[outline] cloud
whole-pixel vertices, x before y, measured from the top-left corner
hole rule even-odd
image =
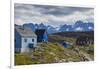
[[[92,8],[76,7],[70,7],[60,6],[56,6],[40,5],[24,4],[18,4],[16,3],[14,7],[14,11],[15,17],[14,15],[15,19],[15,24],[17,24],[22,25],[22,24],[31,22],[34,23],[41,23],[41,22],[45,24],[50,24],[56,26],[62,24],[66,24],[64,23],[69,24],[73,24],[76,22],[74,21],[80,20],[88,22],[93,22],[94,20],[94,9]]]

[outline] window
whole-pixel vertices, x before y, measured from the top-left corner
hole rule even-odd
[[[24,39],[24,42],[27,42],[27,39]]]
[[[34,42],[34,39],[32,39],[32,42]]]

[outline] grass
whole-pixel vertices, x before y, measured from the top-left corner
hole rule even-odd
[[[76,39],[72,38],[68,38],[57,36],[50,36],[49,38],[53,41],[46,42],[42,42],[38,48],[36,48],[36,49],[32,54],[32,56],[31,56],[28,54],[20,54],[16,53],[15,56],[15,65],[22,65],[37,64],[41,64],[54,63],[69,62],[77,62],[84,61],[88,61],[90,60],[85,60],[85,59],[89,59],[94,60],[94,45],[86,46],[79,46],[75,45],[68,47],[70,48],[65,48],[58,43],[58,42],[63,41],[72,42],[70,43],[75,43]],[[85,58],[84,57],[85,55]]]
[[[29,64],[33,64],[32,60],[28,55],[22,54],[15,54],[15,65],[24,65]]]
[[[67,41],[68,42],[75,43],[76,39],[71,37],[67,38],[69,37],[65,38],[67,37],[63,37],[58,35],[49,35],[49,41],[52,42],[56,42]]]

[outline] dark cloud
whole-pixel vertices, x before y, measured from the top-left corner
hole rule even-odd
[[[57,6],[45,5],[41,5],[25,4],[21,4],[15,3],[14,7],[15,23],[17,23],[21,24],[25,23],[29,21],[30,23],[30,21],[34,23],[35,22],[39,23],[43,22],[50,23],[53,25],[57,25],[57,23],[60,24],[68,23],[72,24],[76,21],[78,20],[89,21],[94,21],[94,10],[93,8],[81,7],[77,7],[61,6]]]
[[[22,4],[16,7],[15,5],[15,7],[16,9],[21,9],[22,11],[24,9],[30,11],[30,10],[34,9],[34,10],[38,10],[40,13],[42,13],[42,14],[50,14],[50,15],[56,15],[56,16],[59,16],[59,15],[69,15],[72,14],[72,13],[77,11],[77,12],[85,12],[94,8],[84,8],[84,7],[66,7],[66,6],[50,6],[50,5],[29,5],[29,4]],[[16,4],[15,4],[16,5]]]
[[[61,15],[68,15],[72,14],[72,13],[77,11],[78,12],[85,12],[94,8],[90,8],[78,7],[69,7],[61,6],[57,6],[43,5],[32,5],[36,8],[43,8],[39,10],[41,11],[40,12],[43,14],[49,14],[58,16]]]

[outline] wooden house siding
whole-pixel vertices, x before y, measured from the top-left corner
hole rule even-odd
[[[37,29],[36,28],[35,33],[37,36],[37,42],[38,42],[48,41],[48,35],[45,29]]]
[[[36,47],[37,45],[37,39],[35,38],[23,37],[22,37],[21,41],[22,39],[21,43],[22,41],[21,45],[22,43],[21,47],[22,45],[21,52],[30,52],[31,49],[29,48],[29,44],[33,44],[33,47]],[[25,40],[25,39],[27,39],[26,43]],[[31,40],[34,39],[34,41]]]
[[[15,52],[24,53],[24,52],[30,52],[31,49],[34,47],[37,47],[37,37],[34,32],[30,28],[23,28],[23,27],[15,27],[15,39],[14,40],[15,40]],[[29,47],[30,44],[32,47]],[[30,49],[30,48],[32,48]],[[33,46],[32,45],[33,45]]]
[[[15,40],[14,38],[15,46],[15,52],[20,52],[21,48],[21,36],[15,29]]]
[[[82,37],[82,36],[78,38],[77,37],[76,44],[77,45],[89,45],[94,44],[94,38],[92,37],[86,36]]]

